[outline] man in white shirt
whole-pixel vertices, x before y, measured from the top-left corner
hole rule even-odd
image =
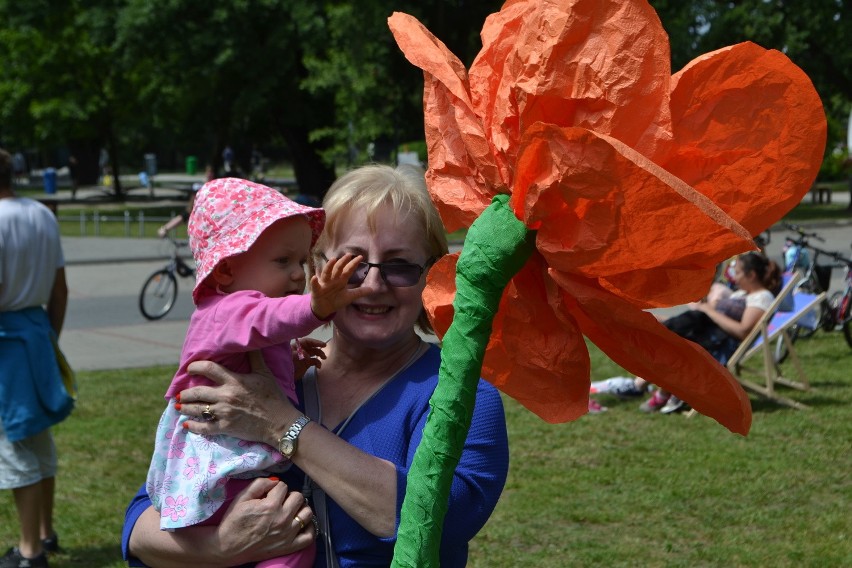
[[[52,522],[56,466],[56,451],[49,428],[67,417],[73,407],[73,400],[64,386],[53,349],[64,322],[68,294],[58,224],[50,210],[35,200],[17,197],[11,189],[13,162],[9,154],[0,148],[0,489],[12,489],[21,529],[20,541],[0,559],[0,568],[49,566],[44,549],[58,549],[58,543]]]

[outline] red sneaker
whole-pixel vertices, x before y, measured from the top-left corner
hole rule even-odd
[[[657,412],[665,406],[672,394],[661,394],[661,391],[658,390],[654,392],[651,398],[640,405],[640,410],[649,413]]]

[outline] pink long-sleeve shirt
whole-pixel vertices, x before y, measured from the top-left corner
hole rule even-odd
[[[292,295],[280,298],[270,298],[257,291],[240,291],[224,295],[212,294],[202,297],[191,319],[182,350],[180,366],[164,397],[169,400],[182,390],[193,386],[213,384],[209,379],[188,374],[187,367],[192,361],[211,360],[235,372],[247,372],[251,370],[247,353],[260,349],[267,365],[288,397],[295,402],[294,371],[290,345],[291,340],[307,335],[325,322],[313,314],[309,295]]]

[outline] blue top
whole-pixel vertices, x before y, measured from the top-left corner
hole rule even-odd
[[[441,567],[462,567],[467,564],[468,543],[484,525],[495,507],[505,483],[508,470],[508,442],[502,401],[497,389],[480,379],[471,427],[452,483],[449,508],[445,519],[441,553]],[[385,386],[356,412],[340,437],[366,453],[395,463],[397,472],[397,521],[406,489],[406,477],[422,435],[429,409],[429,400],[437,383],[440,363],[440,350],[433,345],[421,358]],[[389,566],[396,538],[379,538],[362,528],[329,497],[328,503],[331,532],[341,568],[360,566]],[[129,558],[127,549],[131,531],[141,513],[151,505],[143,486],[128,506],[122,537],[122,551],[131,566],[145,566],[136,559]],[[316,567],[325,567],[324,549],[318,545]],[[301,480],[285,479],[290,487],[301,487]],[[302,475],[293,467],[294,475]]]
[[[42,307],[33,307],[9,312],[0,312],[0,359],[3,369],[0,378],[0,419],[9,442],[17,442],[35,435],[65,419],[71,412],[74,406],[74,400],[65,388],[54,350],[55,335],[46,312]]]

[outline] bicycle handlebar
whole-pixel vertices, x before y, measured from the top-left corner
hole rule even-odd
[[[180,241],[170,236],[166,236],[163,240],[168,240],[174,247],[175,249],[179,249],[183,247],[188,246],[189,242],[185,240]]]
[[[842,264],[846,264],[852,270],[852,258],[848,258],[844,256],[838,252],[833,252],[831,253],[825,253],[830,256],[837,262]]]
[[[758,247],[762,249],[771,243],[771,232],[769,228],[768,228],[753,238],[755,243]]]
[[[820,255],[824,255],[834,259],[836,261],[842,263],[852,263],[852,260],[848,259],[838,252],[832,251],[828,251],[814,246],[808,243],[803,243],[802,246],[812,250],[817,253],[814,258],[814,262],[816,262],[816,256]]]
[[[784,227],[799,234],[802,240],[806,238],[813,238],[821,242],[825,242],[825,239],[821,237],[816,233],[809,233],[797,225],[789,223],[784,223]]]

